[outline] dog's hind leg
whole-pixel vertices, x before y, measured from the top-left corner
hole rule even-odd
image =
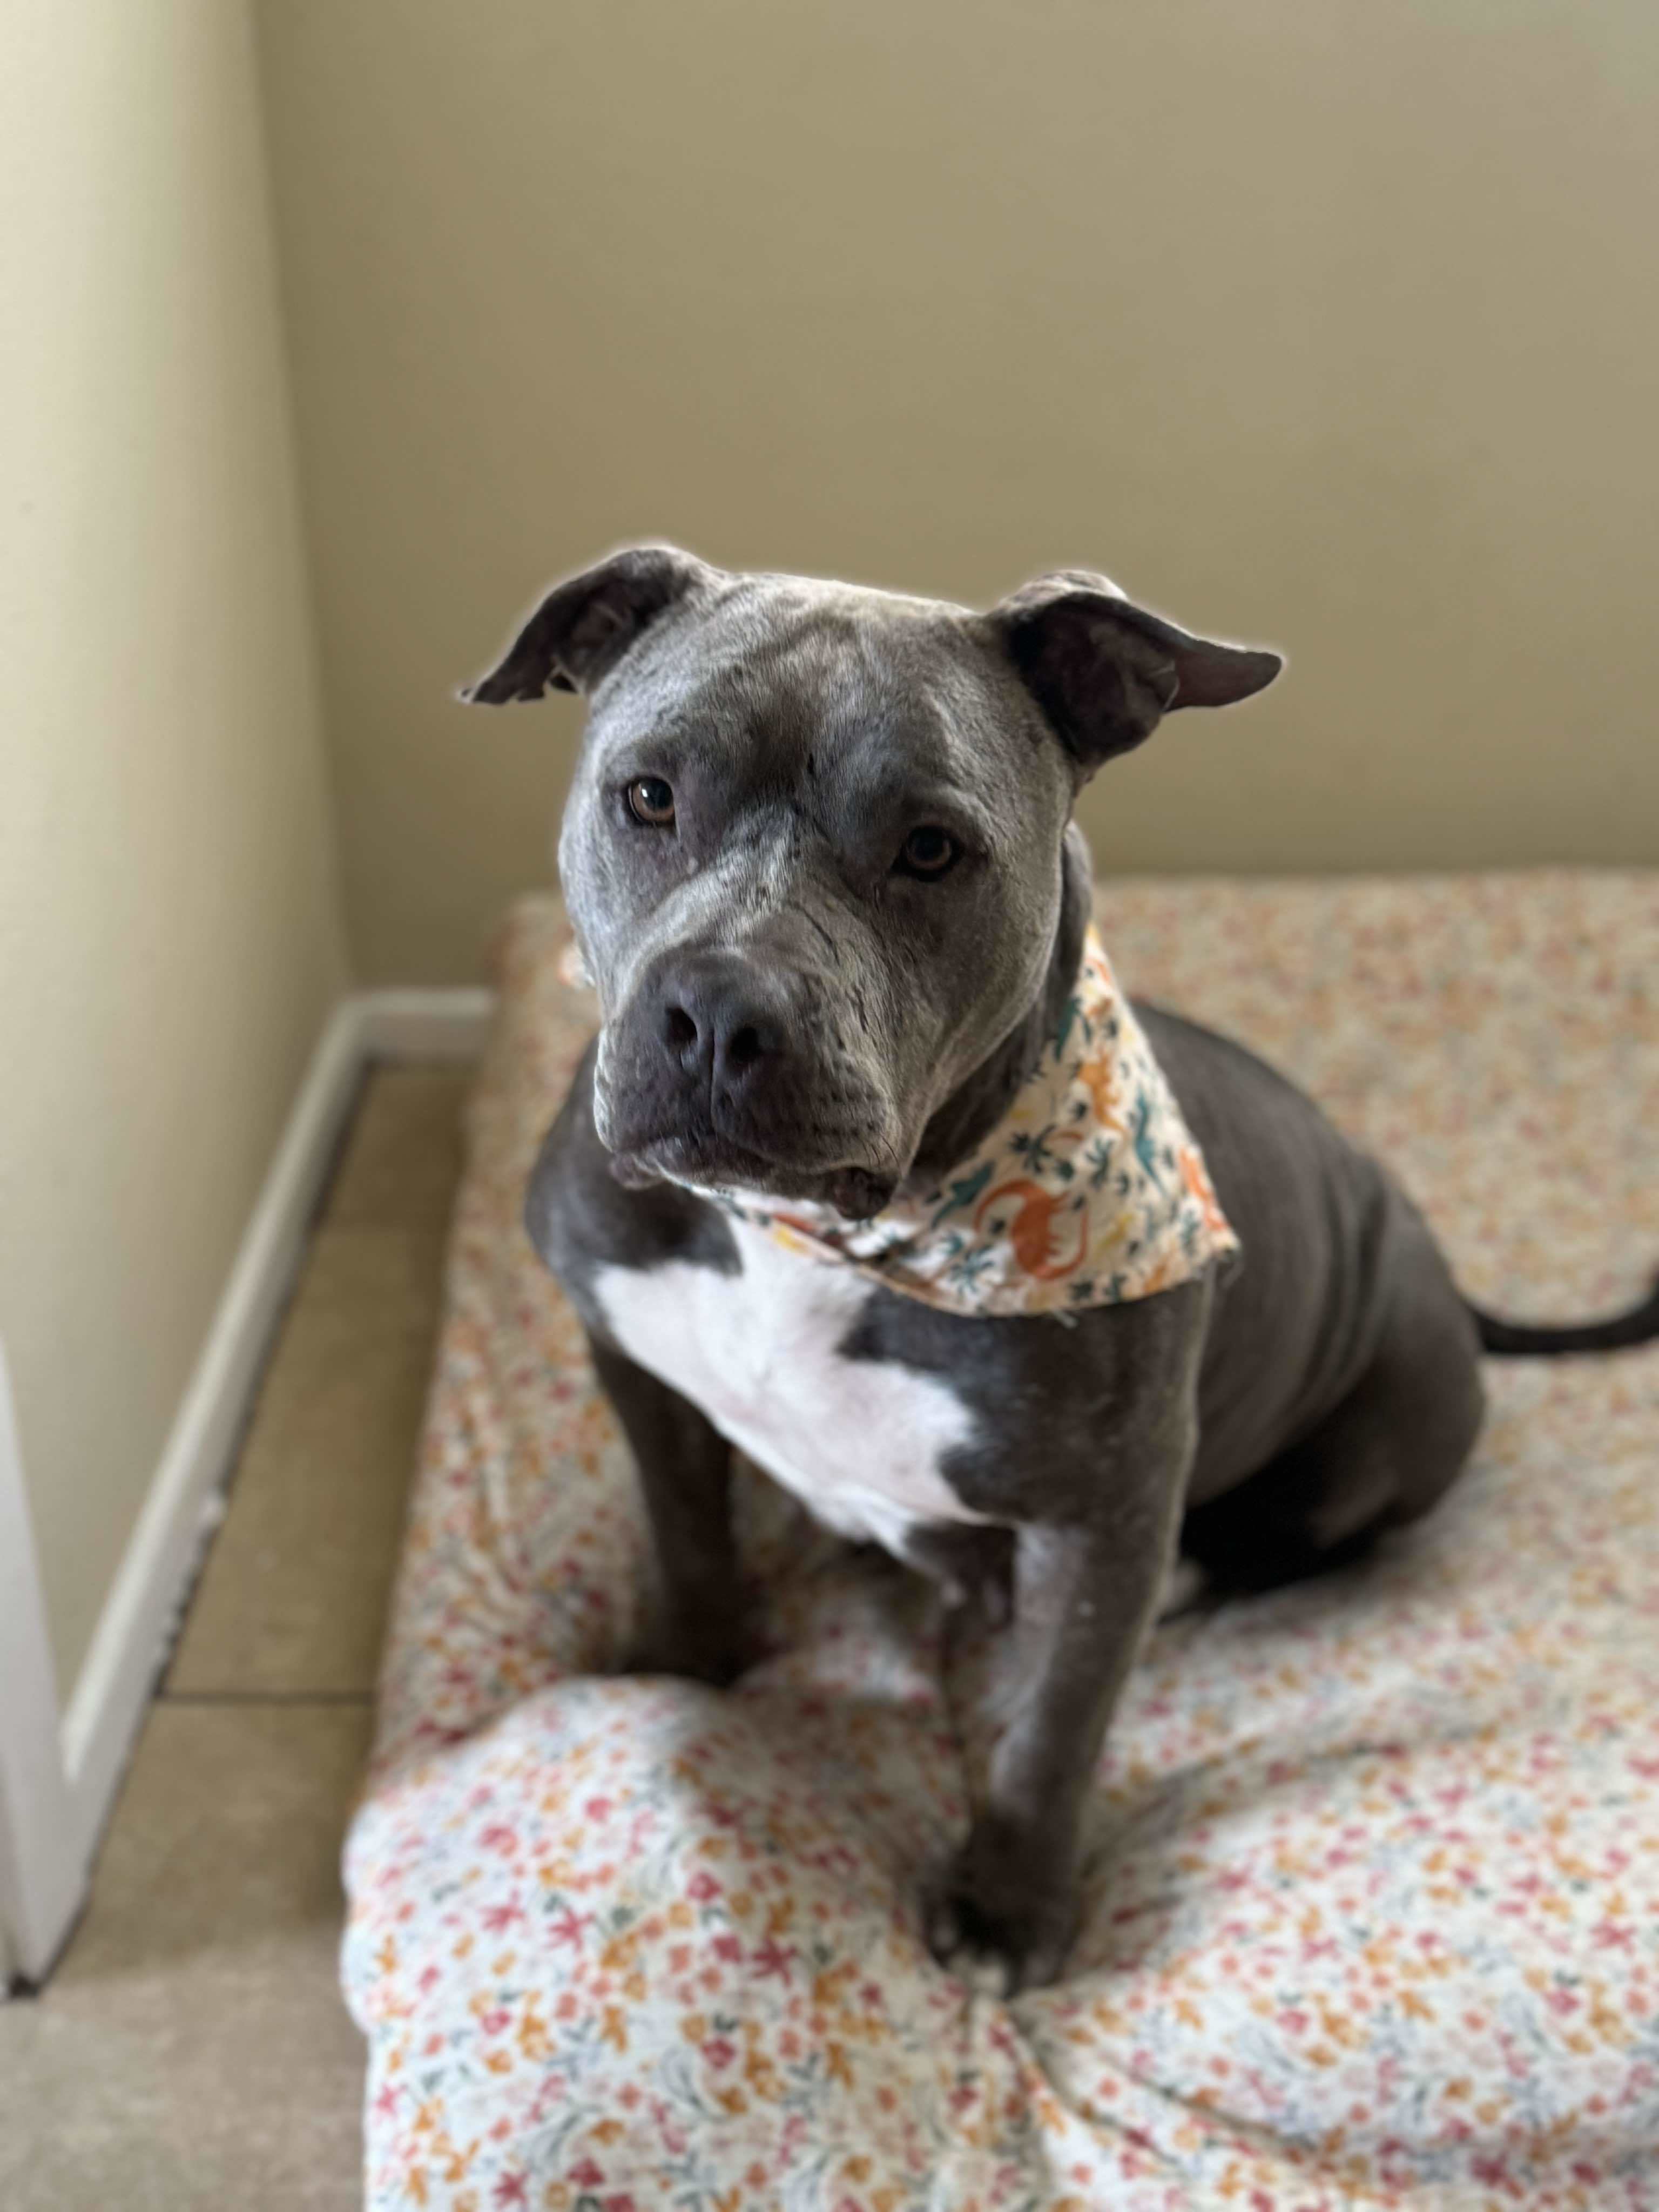
[[[1463,1468],[1478,1433],[1485,1409],[1477,1328],[1427,1232],[1407,1241],[1396,1258],[1384,1325],[1371,1360],[1345,1398],[1316,1426],[1233,1489],[1192,1510],[1183,1523],[1180,1547],[1221,1589],[1261,1589],[1293,1582],[1346,1563],[1364,1553],[1385,1530],[1410,1522],[1430,1510]]]

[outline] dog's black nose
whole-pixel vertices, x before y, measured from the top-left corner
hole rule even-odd
[[[659,984],[659,1034],[665,1054],[684,1075],[718,1094],[730,1096],[744,1090],[766,1062],[777,1060],[785,1050],[786,1035],[780,1008],[752,966],[728,954],[708,953],[682,962]]]

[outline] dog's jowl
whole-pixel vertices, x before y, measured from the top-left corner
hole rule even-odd
[[[1177,709],[1228,707],[1272,683],[1279,657],[1195,636],[1131,602],[1099,574],[1042,577],[986,613],[830,582],[722,572],[670,547],[625,550],[552,590],[471,697],[490,704],[580,690],[589,722],[559,846],[562,887],[604,1018],[534,1170],[530,1233],[574,1302],[640,1468],[659,1573],[647,1664],[725,1681],[746,1656],[726,1489],[734,1443],[842,1534],[877,1541],[939,1584],[970,1632],[1007,1636],[1016,1687],[967,1843],[931,1899],[925,1925],[941,1957],[989,1959],[1010,1990],[1058,1974],[1077,1920],[1079,1819],[1113,1709],[1178,1548],[1221,1588],[1261,1588],[1344,1561],[1431,1507],[1462,1468],[1481,1421],[1480,1350],[1600,1349],[1659,1332],[1659,1300],[1611,1323],[1528,1331],[1479,1315],[1462,1299],[1424,1219],[1381,1166],[1348,1145],[1302,1094],[1237,1044],[1123,996],[1092,925],[1091,864],[1071,810],[1082,783]]]

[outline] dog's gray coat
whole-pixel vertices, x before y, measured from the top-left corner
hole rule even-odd
[[[935,1181],[992,1128],[1037,1056],[1076,975],[1092,890],[1087,854],[1070,813],[1080,782],[1179,707],[1228,704],[1272,681],[1279,658],[1199,640],[1126,601],[1101,577],[1047,577],[988,614],[799,578],[727,575],[668,547],[623,552],[553,591],[471,696],[493,702],[563,687],[587,693],[591,718],[560,845],[562,881],[605,1017],[534,1171],[529,1231],[573,1297],[638,1462],[661,1571],[654,1661],[720,1681],[743,1663],[741,1613],[726,1508],[728,1443],[700,1406],[689,1368],[623,1321],[629,1284],[685,1265],[726,1281],[743,1330],[769,1325],[743,1308],[740,1242],[708,1188],[827,1200],[855,1218]],[[879,1530],[907,1561],[1011,1620],[1019,1680],[981,1808],[930,1917],[936,1948],[991,1951],[1012,1988],[1058,1972],[1076,1921],[1079,1815],[1114,1703],[1150,1620],[1176,1541],[1221,1582],[1257,1587],[1329,1565],[1430,1508],[1462,1468],[1481,1422],[1480,1333],[1415,1207],[1379,1165],[1346,1143],[1307,1098],[1243,1049],[1168,1012],[1137,1009],[1246,1254],[1239,1275],[1056,1320],[963,1318],[862,1284],[835,1341],[812,1352],[843,1376],[922,1376],[963,1412],[960,1434],[903,1495],[943,1479],[952,1511]],[[945,831],[957,856],[935,879],[906,863],[912,830]],[[672,823],[635,818],[641,781],[672,790]]]

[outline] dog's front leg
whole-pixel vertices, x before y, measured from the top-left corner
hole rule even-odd
[[[1018,1530],[1014,1584],[1015,1685],[1012,1714],[991,1758],[987,1797],[931,1916],[930,1937],[936,1954],[951,1965],[987,1961],[1005,1996],[1057,1977],[1076,1931],[1079,1911],[1079,1840],[1084,1809],[1114,1707],[1156,1611],[1178,1516],[1182,1483],[1174,1480],[1131,1528],[1117,1518],[1096,1524],[1028,1525]]]
[[[730,1446],[694,1404],[611,1346],[593,1336],[589,1340],[596,1370],[624,1430],[638,1468],[652,1535],[654,1571],[645,1627],[629,1658],[632,1671],[678,1674],[724,1686],[746,1664],[742,1596],[730,1514]]]

